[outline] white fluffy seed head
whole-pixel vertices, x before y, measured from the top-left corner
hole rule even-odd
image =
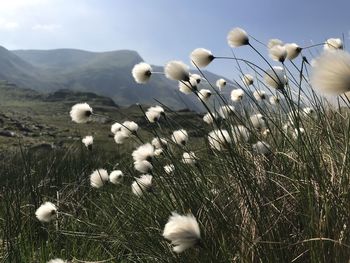
[[[231,105],[223,105],[225,106],[221,106],[219,110],[219,114],[222,119],[226,119],[229,118],[230,115],[234,113],[235,109],[235,107]]]
[[[134,168],[135,170],[140,172],[141,173],[146,173],[150,172],[153,168],[153,166],[149,161],[143,160],[141,161],[135,161],[134,164]]]
[[[296,140],[297,139],[305,133],[305,129],[301,127],[300,126],[298,130],[296,127],[292,133],[293,140],[294,139]]]
[[[267,125],[265,117],[261,114],[255,114],[251,116],[250,119],[251,122],[253,127],[256,129],[260,130],[266,128]]]
[[[215,118],[216,120],[217,118],[218,117],[216,113],[211,113],[213,114],[207,113],[203,116],[203,121],[208,124],[211,125],[209,124],[213,124]]]
[[[94,139],[93,136],[87,136],[82,139],[82,143],[88,148],[91,148],[93,144]]]
[[[165,74],[167,78],[174,80],[181,81],[189,81],[189,67],[181,61],[171,61],[167,63],[164,69]]]
[[[163,232],[163,237],[171,242],[174,247],[173,248],[174,252],[179,253],[198,244],[200,240],[200,231],[198,223],[196,219],[192,214],[182,215],[176,214],[178,213],[173,212],[165,226]]]
[[[121,132],[125,133],[123,134],[129,137],[130,136],[136,133],[139,127],[138,124],[132,121],[126,121],[124,122],[123,123],[121,128]]]
[[[190,94],[195,90],[197,90],[197,85],[198,83],[196,79],[191,76],[189,82],[185,81],[179,81],[178,85],[179,89],[179,91],[185,94]]]
[[[114,184],[116,185],[122,183],[124,176],[123,172],[119,170],[115,170],[111,172],[109,176],[109,181]]]
[[[303,113],[307,116],[309,116],[314,117],[316,115],[316,111],[312,108],[310,107],[307,107],[303,108]]]
[[[233,89],[231,92],[231,100],[237,102],[235,101],[240,101],[242,100],[244,95],[244,91],[241,89]]]
[[[66,263],[68,262],[59,258],[55,258],[57,259],[52,259],[47,262],[48,263]]]
[[[145,113],[146,119],[151,123],[153,123],[158,122],[161,116],[161,113],[157,111],[149,110],[148,109]]]
[[[271,59],[275,61],[284,62],[287,56],[287,51],[285,47],[286,46],[276,45],[269,49],[269,55]]]
[[[200,68],[205,67],[211,63],[214,59],[214,58],[213,54],[209,50],[202,48],[198,48],[194,50],[193,50],[190,56],[190,58],[192,62],[193,65],[198,67]]]
[[[165,172],[167,173],[165,174],[169,174],[168,175],[174,172],[175,168],[176,167],[172,164],[168,164],[170,165],[166,165],[163,167]]]
[[[160,149],[167,148],[167,140],[163,138],[160,138],[156,137],[152,139],[151,143],[154,147],[156,149]]]
[[[115,134],[119,131],[121,130],[122,126],[120,123],[116,122],[111,126],[111,131],[114,135]]]
[[[258,141],[257,143],[253,144],[253,146],[252,147],[255,152],[259,154],[266,155],[270,153],[271,153],[271,148],[269,144],[263,141]]]
[[[201,81],[202,79],[202,77],[200,75],[196,74],[190,74],[190,78],[194,79],[194,81],[195,79],[198,85]]]
[[[92,187],[97,188],[101,188],[104,184],[108,182],[109,177],[108,172],[104,169],[97,169],[99,170],[95,170],[90,176],[90,183]]]
[[[129,138],[129,135],[125,134],[123,131],[119,131],[115,133],[114,140],[116,144],[123,144],[125,141],[126,140]]]
[[[195,153],[191,151],[189,152],[184,152],[182,158],[182,162],[185,164],[195,164],[197,162],[198,158],[195,154]]]
[[[141,178],[136,178],[131,187],[132,189],[133,194],[140,197],[141,196],[146,192],[151,191],[152,189],[152,181],[153,177],[152,176],[148,174],[145,174],[140,177]]]
[[[152,144],[148,143],[147,143],[138,147],[137,149],[133,151],[132,156],[135,162],[144,161],[151,161],[154,155],[154,148]]]
[[[72,121],[78,123],[85,123],[89,121],[91,116],[93,112],[93,109],[86,103],[80,103],[73,105],[71,109],[70,114]]]
[[[273,48],[273,47],[278,45],[283,46],[284,44],[281,40],[277,39],[270,39],[267,45],[268,50],[269,49]]]
[[[280,102],[280,100],[277,96],[273,95],[269,97],[269,101],[271,105],[278,105]]]
[[[212,92],[208,89],[201,89],[198,93],[198,95],[200,99],[201,100],[205,102],[208,102],[212,94]]]
[[[221,78],[217,80],[216,83],[216,87],[221,91],[227,84],[226,80]]]
[[[262,90],[257,90],[253,92],[253,94],[254,98],[258,101],[261,101],[266,99],[266,92]]]
[[[132,75],[135,81],[140,84],[144,84],[147,83],[150,78],[152,74],[152,68],[149,64],[142,62],[140,63],[135,65],[132,70]]]
[[[324,45],[324,50],[327,51],[332,51],[336,50],[343,49],[343,44],[341,39],[339,38],[330,38],[328,39],[327,39]]]
[[[284,73],[283,67],[275,66],[274,65],[273,70],[271,69],[266,70],[266,72],[264,76],[265,83],[270,87],[277,89],[283,89],[286,83],[287,83],[287,79]]]
[[[287,52],[287,59],[292,60],[299,56],[300,52],[301,54],[302,48],[295,43],[287,43],[286,45],[285,43],[285,48]]]
[[[249,74],[246,74],[242,76],[242,81],[245,86],[249,86],[253,84],[254,82],[254,78],[253,76]]]
[[[232,143],[231,138],[227,130],[215,130],[211,132],[210,132],[208,136],[208,138],[209,146],[213,149],[220,151],[228,148],[228,145]]]
[[[242,29],[237,27],[237,28],[232,29],[228,34],[227,36],[227,40],[230,47],[237,47],[250,44],[249,43],[249,39],[248,35],[245,30]]]
[[[317,60],[316,64],[313,68],[311,79],[312,87],[318,89],[322,92],[327,93],[334,95],[339,95],[350,91],[350,55],[348,52],[341,50],[335,50],[332,52],[324,52]]]
[[[242,125],[237,125],[232,127],[232,135],[235,143],[242,142],[247,143],[250,137],[250,133],[248,129]]]
[[[159,148],[160,149],[155,149],[154,154],[155,156],[159,156],[163,154],[163,149]]]
[[[53,203],[49,202],[45,202],[36,210],[35,214],[37,218],[40,222],[48,223],[55,219],[57,215],[57,208]]]
[[[182,129],[176,131],[174,131],[171,137],[172,141],[177,144],[182,146],[186,145],[186,144],[188,140],[188,134],[186,130]]]

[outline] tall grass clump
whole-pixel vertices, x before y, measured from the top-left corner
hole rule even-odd
[[[295,43],[284,44],[281,40],[272,39],[266,44],[257,41],[241,28],[233,28],[226,37],[233,55],[218,55],[206,48],[196,48],[190,56],[193,69],[178,60],[168,62],[163,75],[178,83],[179,91],[195,98],[203,107],[203,122],[192,124],[189,119],[180,122],[174,117],[181,114],[172,111],[162,104],[147,109],[139,105],[147,123],[139,125],[131,120],[116,120],[111,129],[117,146],[115,152],[107,151],[98,145],[98,135],[81,134],[83,143],[46,153],[33,153],[21,148],[18,153],[6,156],[2,161],[0,218],[1,234],[1,256],[5,262],[47,262],[54,258],[75,262],[348,262],[350,258],[350,169],[349,156],[350,138],[349,97],[346,93],[350,91],[350,57],[338,39],[328,39],[320,56],[312,62],[311,49],[318,49],[320,45],[302,47]],[[202,68],[229,59],[236,74],[231,80],[219,79],[213,84],[203,73]],[[74,105],[70,113],[75,125],[87,128],[97,113],[86,103]],[[136,64],[132,73],[137,83],[148,83],[156,73],[148,63]],[[37,208],[50,201],[49,220],[40,220]],[[249,50],[257,56],[254,63],[238,56],[241,48]],[[147,137],[139,131],[143,129],[148,130]],[[333,97],[325,97],[324,92],[331,93]]]

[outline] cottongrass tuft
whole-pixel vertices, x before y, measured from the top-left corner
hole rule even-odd
[[[254,82],[254,78],[253,76],[249,74],[244,74],[246,75],[243,75],[241,79],[242,79],[242,81],[245,86],[249,86],[253,84]]]
[[[91,116],[93,112],[93,109],[86,103],[80,103],[73,105],[71,109],[70,114],[72,121],[78,123],[85,123],[89,121]]]
[[[302,48],[295,43],[287,43],[286,45],[285,43],[285,48],[287,52],[287,59],[292,60],[299,56],[300,52],[301,54]]]
[[[270,49],[274,47],[275,46],[283,46],[284,44],[282,40],[278,39],[270,39],[267,45],[267,48]]]
[[[154,168],[153,167],[152,163],[146,160],[142,160],[140,161],[135,161],[134,164],[134,169],[139,172],[142,173],[147,173],[152,172],[150,171]]]
[[[186,64],[181,61],[171,61],[167,63],[164,69],[164,70],[166,77],[172,80],[183,81],[188,81],[190,80],[189,73],[189,68]]]
[[[57,217],[57,208],[53,203],[49,202],[46,202],[40,206],[36,211],[35,214],[37,218],[40,222],[47,223],[51,222],[53,220]]]
[[[211,132],[210,132],[208,136],[208,138],[209,146],[213,149],[220,151],[228,148],[228,145],[232,142],[231,139],[231,138],[227,130],[215,130]]]
[[[158,122],[161,116],[165,114],[164,111],[164,109],[160,106],[154,106],[156,107],[151,107],[145,112],[146,117],[150,123]]]
[[[104,184],[108,182],[109,178],[108,172],[104,169],[97,169],[99,170],[95,170],[90,176],[90,185],[94,188],[100,188],[105,185]]]
[[[195,153],[191,151],[189,152],[184,152],[182,158],[182,162],[185,164],[195,164],[197,162],[198,158],[195,154]]]
[[[216,87],[221,91],[227,84],[226,80],[221,78],[217,80],[216,83]]]
[[[242,100],[244,95],[244,91],[241,89],[233,89],[231,92],[231,100],[237,102],[235,101],[240,101]]]
[[[92,150],[92,147],[94,139],[93,136],[87,136],[82,139],[82,143],[90,150]]]
[[[212,94],[212,92],[208,89],[201,89],[198,93],[199,98],[202,102],[203,101],[207,103],[209,100]]]
[[[193,50],[190,56],[190,58],[195,67],[196,66],[200,68],[205,67],[211,63],[214,59],[214,58],[213,54],[209,50],[202,48],[198,48],[194,50]]]
[[[139,128],[138,124],[132,121],[127,121],[123,122],[121,129],[121,132],[125,135],[129,137],[129,136],[133,135],[137,132]]]
[[[327,93],[334,95],[339,95],[344,93],[350,91],[350,55],[348,52],[341,50],[335,50],[332,52],[324,52],[317,60],[312,72],[311,78],[311,82],[313,87],[318,89],[322,92]]]
[[[270,69],[266,70],[266,72],[264,76],[265,83],[270,87],[277,89],[283,89],[287,81],[286,77],[284,73],[284,69],[282,67],[278,66],[274,66],[272,71],[272,69]]]
[[[174,131],[171,137],[172,141],[177,144],[183,146],[188,142],[188,136],[189,138],[187,131],[183,129],[179,129],[181,130]]]
[[[286,46],[276,45],[269,49],[269,55],[272,60],[280,62],[284,62],[287,56],[287,51],[285,47]]]
[[[280,99],[276,96],[273,95],[269,97],[269,101],[271,105],[278,105],[280,103]]]
[[[330,38],[326,40],[323,48],[324,48],[325,51],[333,51],[341,49],[343,49],[343,44],[341,39],[339,38]]]
[[[293,140],[294,139],[296,140],[297,139],[305,133],[305,129],[301,127],[297,128],[296,127],[292,133]]]
[[[132,70],[132,75],[135,81],[140,84],[144,84],[148,82],[152,74],[152,68],[149,64],[142,62],[140,63],[135,65]]]
[[[135,150],[133,151],[132,156],[135,162],[146,161],[151,162],[154,155],[154,148],[152,144],[148,143],[147,143],[140,146]]]
[[[230,47],[237,47],[250,44],[249,43],[249,39],[248,35],[245,30],[242,29],[238,27],[233,29],[228,33],[227,38],[227,40]]]
[[[173,212],[165,226],[163,232],[163,237],[171,242],[174,247],[173,248],[174,252],[180,253],[194,246],[199,244],[200,240],[200,229],[197,221],[195,217],[191,214],[184,215],[180,215],[174,212]]]
[[[185,94],[190,94],[194,91],[197,90],[197,85],[198,83],[196,79],[191,76],[189,82],[179,81],[178,88],[179,86],[179,91]]]
[[[113,184],[118,185],[116,184],[121,184],[123,181],[124,175],[122,171],[120,170],[115,170],[111,172],[109,176],[109,181]]]
[[[254,98],[258,101],[261,101],[266,99],[266,92],[262,90],[257,90],[253,92],[253,94]]]
[[[247,143],[250,137],[250,133],[248,129],[242,125],[237,125],[232,127],[232,135],[235,143],[242,142]]]
[[[264,116],[262,114],[258,113],[259,114],[255,114],[250,117],[250,122],[251,120],[252,125],[255,129],[260,130],[266,128],[267,125],[266,120]]]
[[[152,139],[151,144],[155,147],[153,148],[160,149],[167,148],[167,145],[168,143],[166,139],[162,138],[161,138],[156,137]]]
[[[165,174],[169,174],[168,175],[173,173],[175,169],[175,166],[172,164],[168,164],[170,165],[166,165],[163,167],[165,172],[167,173]]]
[[[206,113],[203,117],[203,121],[208,124],[210,125],[214,123],[214,120],[218,118],[218,115],[215,113]]]
[[[198,85],[201,81],[202,79],[202,77],[200,75],[196,74],[190,74],[190,78],[194,79],[194,81],[195,79]]]
[[[226,119],[229,118],[230,115],[234,113],[235,109],[235,107],[231,105],[225,105],[221,106],[219,110],[219,114],[222,119]]]
[[[125,141],[126,140],[130,137],[122,131],[119,131],[115,134],[114,139],[115,143],[118,144],[123,144]]]
[[[66,263],[68,262],[59,258],[55,258],[57,259],[52,259],[47,262],[48,263]]]
[[[267,142],[261,141],[259,141],[252,145],[252,147],[253,151],[259,154],[265,155],[269,155],[267,154],[271,153],[271,147]]]
[[[131,186],[132,190],[132,193],[137,196],[142,196],[144,192],[148,192],[153,190],[152,179],[153,179],[152,175],[146,174],[145,174],[140,177],[141,178],[136,178],[134,182],[133,182]]]
[[[114,135],[115,134],[121,130],[122,126],[120,123],[116,122],[111,126],[111,131]]]

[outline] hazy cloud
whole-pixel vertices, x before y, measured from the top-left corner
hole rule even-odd
[[[37,24],[32,27],[32,30],[40,31],[53,32],[62,28],[62,25],[58,24]]]

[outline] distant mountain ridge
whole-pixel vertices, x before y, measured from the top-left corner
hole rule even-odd
[[[142,85],[136,83],[133,79],[131,72],[134,65],[143,61],[142,57],[135,51],[129,50],[123,50],[103,52],[93,52],[75,49],[35,50],[16,50],[10,51],[2,47],[0,49],[0,79],[13,83],[20,87],[28,88],[47,93],[63,89],[68,89],[73,91],[90,92],[111,98],[117,105],[126,106],[138,103],[152,105],[157,103],[155,99],[176,110],[186,108],[193,110],[200,111],[204,110],[195,96],[185,95],[179,92],[177,82],[166,79],[164,75],[158,74],[153,75],[149,83]],[[206,72],[206,77],[214,83],[220,77],[210,72]],[[155,71],[163,71],[163,67],[157,66],[152,66]]]

